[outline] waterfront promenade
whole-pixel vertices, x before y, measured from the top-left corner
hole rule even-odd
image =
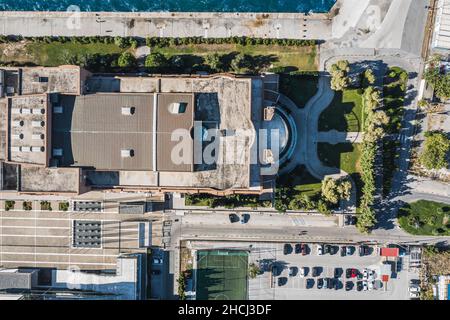
[[[278,13],[182,13],[160,12],[61,12],[25,12],[5,11],[0,13],[0,34],[6,35],[37,36],[114,36],[155,37],[190,37],[195,36],[217,38],[223,37],[242,36],[266,38],[315,39],[328,40],[332,35],[332,20],[328,14]]]

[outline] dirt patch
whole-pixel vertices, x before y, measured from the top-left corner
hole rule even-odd
[[[27,42],[23,41],[21,42],[17,42],[2,44],[0,44],[0,50],[1,54],[0,57],[3,62],[11,61],[15,61],[22,62],[31,61],[33,57],[32,55],[28,53],[27,46]]]

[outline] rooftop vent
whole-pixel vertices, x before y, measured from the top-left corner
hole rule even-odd
[[[22,134],[13,134],[12,137],[13,140],[22,140],[24,137],[24,135]]]
[[[31,110],[27,108],[23,108],[21,112],[23,114],[31,114]]]
[[[17,121],[13,121],[13,127],[20,127],[24,126],[24,121],[20,120],[15,120]]]
[[[43,121],[32,121],[32,126],[35,127],[43,127],[45,126],[45,122]]]
[[[32,137],[33,140],[44,140],[45,137],[44,134],[33,134]]]
[[[121,152],[121,157],[124,158],[134,157],[134,150],[132,149],[122,149]]]
[[[133,115],[135,112],[135,107],[122,107],[121,110],[122,115]]]
[[[34,153],[40,152],[44,152],[45,150],[45,148],[43,147],[38,147],[34,146],[32,147],[31,148],[31,152],[36,152]]]
[[[185,102],[177,102],[169,105],[169,112],[173,114],[180,114],[185,113],[187,107],[187,103]]]
[[[45,109],[43,108],[38,108],[40,109],[34,108],[36,109],[31,109],[31,113],[34,114],[45,114]]]
[[[32,152],[31,147],[27,146],[23,146],[22,148],[21,146],[21,151],[24,152],[31,152],[31,150]]]

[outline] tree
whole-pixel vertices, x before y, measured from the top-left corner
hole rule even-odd
[[[259,274],[261,270],[259,266],[252,262],[252,263],[249,264],[248,270],[248,274],[251,279],[252,279],[256,278],[258,274]]]
[[[218,53],[214,53],[206,56],[205,61],[205,63],[209,65],[212,70],[217,71],[221,71],[223,68],[222,57]]]
[[[243,69],[248,67],[249,65],[249,56],[241,53],[239,53],[239,54],[235,56],[235,58],[231,61],[230,66],[233,71],[237,73],[241,71]]]
[[[129,40],[130,39],[118,36],[114,38],[114,42],[117,46],[121,48],[125,48],[130,46]]]
[[[180,300],[185,300],[186,298],[185,289],[186,291],[186,285],[185,281],[186,281],[184,272],[181,272],[177,280],[178,286],[178,295]]]
[[[365,89],[363,96],[365,108],[367,113],[374,110],[379,106],[381,99],[381,95],[380,91],[371,86],[369,86],[369,87]]]
[[[126,68],[134,66],[136,64],[136,60],[134,56],[129,52],[124,52],[119,56],[118,61],[118,66],[124,68]]]
[[[436,169],[447,168],[449,164],[447,158],[448,153],[450,149],[450,141],[444,133],[440,132],[427,132],[425,135],[425,140],[424,149],[420,157],[420,161],[423,166],[429,170]]]
[[[317,208],[318,212],[319,212],[327,216],[331,215],[332,213],[332,212],[329,208],[329,206],[327,202],[321,199],[320,199],[317,204]]]
[[[374,84],[376,79],[374,74],[372,70],[373,69],[366,69],[364,73],[364,77],[370,85]]]
[[[146,67],[149,68],[158,69],[163,68],[167,66],[167,59],[163,54],[156,52],[157,53],[152,53],[146,57],[145,64]]]
[[[377,222],[373,209],[367,206],[363,206],[359,215],[358,214],[358,218],[356,226],[359,231],[363,233],[367,233],[374,227]]]
[[[332,77],[331,82],[331,88],[336,91],[340,91],[348,87],[350,82],[348,75],[349,70],[350,72],[349,63],[347,60],[341,60],[332,65],[329,71]]]
[[[341,199],[349,200],[350,198],[352,185],[347,179],[343,178],[335,179],[331,177],[326,177],[322,183],[322,195],[324,196],[325,200],[333,204],[337,204]]]

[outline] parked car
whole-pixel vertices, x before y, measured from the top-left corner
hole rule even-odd
[[[323,254],[327,254],[330,253],[330,245],[326,244],[325,243],[323,250]]]
[[[248,221],[249,215],[247,214],[241,214],[240,221],[241,224],[246,224]]]
[[[337,290],[341,289],[343,286],[342,282],[338,279],[335,279],[334,282],[334,289]]]
[[[420,280],[418,279],[410,279],[409,283],[411,287],[412,286],[419,286],[420,284]]]
[[[375,278],[375,274],[373,270],[369,269],[368,272],[368,280],[373,281]]]
[[[346,224],[346,226],[351,224],[351,216],[349,215],[345,215],[344,224],[345,226]]]
[[[313,267],[312,272],[312,276],[314,277],[318,277],[320,275],[321,271],[321,267]]]
[[[334,278],[339,278],[341,277],[343,273],[343,269],[339,267],[338,267],[334,269]]]
[[[295,254],[299,254],[303,252],[302,251],[301,244],[297,243],[298,244],[295,244],[294,250]]]
[[[409,292],[420,292],[420,287],[418,286],[410,286],[409,288]]]
[[[356,216],[352,216],[351,219],[351,225],[356,225],[357,221],[357,217]]]
[[[307,276],[308,272],[308,268],[306,267],[301,267],[299,272],[299,276],[303,278],[303,277]]]
[[[368,286],[368,290],[370,291],[374,289],[374,281],[370,280],[367,282]]]
[[[333,255],[337,254],[339,250],[339,246],[330,245],[329,248],[329,252],[332,256]]]
[[[309,278],[308,280],[307,278],[306,284],[306,288],[309,289],[313,288],[315,283],[315,280],[311,278]]]
[[[356,278],[358,274],[358,273],[357,269],[352,268],[348,268],[347,270],[346,268],[346,278]]]
[[[351,281],[346,281],[345,288],[346,291],[351,291],[353,289],[354,285],[355,284]]]
[[[353,255],[354,249],[354,247],[352,246],[347,246],[345,247],[346,249],[346,255]]]
[[[278,286],[283,286],[287,284],[288,280],[288,278],[286,277],[279,277],[278,280]]]
[[[229,219],[230,223],[234,223],[238,221],[239,219],[237,215],[233,213],[231,214],[229,214]]]
[[[362,272],[363,276],[362,279],[364,280],[368,280],[368,270],[369,269],[365,268],[363,270],[363,274]]]
[[[360,245],[362,246],[359,246],[359,256],[365,256],[370,254],[370,250],[368,246],[364,245]]]
[[[307,255],[309,250],[309,246],[306,244],[301,244],[301,249],[302,255]]]
[[[291,277],[296,275],[298,272],[298,268],[296,267],[290,267],[289,270],[289,276],[291,276]]]
[[[286,255],[291,254],[293,250],[291,245],[289,244],[284,244],[283,252],[285,256]]]
[[[420,297],[420,292],[410,292],[409,294],[411,299],[419,299]]]
[[[328,278],[324,278],[324,288],[329,289],[331,289],[331,284],[332,286],[330,279]]]
[[[362,291],[363,289],[363,282],[361,281],[357,281],[356,285],[357,291]]]
[[[363,291],[367,291],[368,290],[368,286],[367,281],[364,281],[362,282],[363,286]]]
[[[342,256],[346,256],[346,247],[344,246],[342,246],[340,251],[340,255]]]
[[[320,277],[317,281],[317,289],[322,289],[324,284],[324,280],[321,278]]]
[[[152,261],[154,263],[152,264],[158,265],[156,264],[161,264],[163,263],[163,259],[158,257],[154,257]]]
[[[319,244],[317,246],[317,255],[323,255],[323,246]]]

